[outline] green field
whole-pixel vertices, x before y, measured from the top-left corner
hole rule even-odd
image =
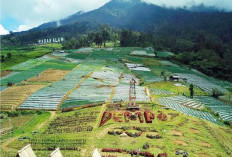
[[[12,57],[8,59],[8,58],[3,62],[1,64],[1,70],[5,70],[13,66],[14,65],[27,61],[28,59],[32,59],[43,56],[45,54],[51,53],[54,49],[61,49],[61,44],[49,44],[45,45],[34,46],[22,47],[6,47],[2,48],[1,53],[2,56],[3,54],[6,58],[7,57],[7,53],[11,53]]]

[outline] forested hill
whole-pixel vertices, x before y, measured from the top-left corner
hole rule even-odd
[[[182,35],[189,32],[196,32],[203,31],[210,34],[214,35],[222,41],[227,43],[231,41],[232,35],[232,12],[220,12],[213,8],[209,8],[202,6],[194,6],[188,10],[180,9],[174,9],[162,7],[152,4],[148,4],[139,0],[131,0],[127,1],[123,0],[113,0],[98,9],[88,12],[84,13],[79,11],[79,12],[64,19],[59,21],[60,26],[57,28],[57,21],[55,21],[43,24],[40,26],[29,31],[24,32],[20,33],[14,33],[15,36],[19,38],[21,43],[35,42],[38,38],[45,37],[43,38],[50,37],[56,35],[61,35],[67,39],[71,39],[73,37],[78,37],[77,33],[78,34],[83,34],[93,29],[100,28],[97,26],[106,24],[119,29],[124,28],[131,29],[135,31],[141,31],[157,33],[161,31],[169,35],[170,34]],[[13,42],[16,40],[14,39],[9,42]],[[10,35],[6,36],[8,37],[2,39],[7,39]]]
[[[78,12],[60,21],[61,26],[57,27],[57,23],[53,22],[47,23],[26,32],[12,33],[10,35],[2,36],[2,46],[17,45],[23,45],[35,43],[39,39],[61,36],[68,42],[64,43],[64,47],[70,47],[69,41],[73,38],[78,41],[73,44],[71,48],[77,48],[81,46],[88,46],[97,39],[99,44],[101,37],[105,36],[106,31],[110,34],[109,38],[104,39],[114,41],[118,40],[122,41],[125,35],[127,40],[126,44],[121,44],[121,46],[139,46],[143,47],[148,46],[152,46],[157,50],[166,50],[174,52],[176,55],[172,58],[198,69],[208,75],[232,81],[232,12],[217,11],[215,8],[206,8],[203,6],[189,8],[188,10],[184,9],[177,9],[167,8],[145,3],[138,0],[132,0],[128,1],[120,0],[113,0],[98,9],[86,13]],[[102,25],[108,25],[106,30],[102,30]],[[122,30],[124,28],[133,30],[131,31]]]

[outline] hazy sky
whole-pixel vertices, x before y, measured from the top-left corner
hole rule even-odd
[[[100,7],[106,3],[111,0],[1,0],[0,34],[5,34],[9,31],[20,31],[27,30],[31,28],[35,27],[43,23],[51,21],[55,21],[64,18],[81,10],[84,11],[89,11]],[[232,10],[232,0],[141,0],[143,1],[156,4],[162,6],[164,5],[168,7],[179,7],[196,5],[203,4],[207,6],[214,6],[228,10]]]
[[[232,0],[142,0],[144,1],[162,6],[164,5],[168,7],[183,7],[185,6],[190,7],[194,5],[199,5],[204,4],[206,6],[214,6],[218,8],[228,10],[226,11],[231,11],[232,9]]]

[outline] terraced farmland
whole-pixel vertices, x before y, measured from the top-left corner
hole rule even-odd
[[[44,71],[38,75],[27,80],[29,82],[49,82],[49,83],[57,81],[62,78],[68,73],[71,71],[66,70],[50,69]]]
[[[194,99],[191,99],[184,96],[172,96],[174,97],[170,97],[167,99],[172,100],[178,103],[179,104],[183,105],[190,108],[197,109],[202,109],[204,106],[202,103]]]
[[[65,96],[79,84],[84,78],[87,75],[91,72],[95,70],[96,66],[102,65],[97,62],[96,64],[94,63],[90,60],[91,61],[87,61],[63,77],[63,79],[56,82],[38,91],[30,96],[19,108],[22,109],[41,109],[41,108],[49,110],[56,110],[59,105]]]
[[[154,95],[171,95],[175,93],[172,92],[167,90],[161,89],[157,89],[159,88],[153,89],[152,88],[150,89],[151,91]]]
[[[15,65],[12,72],[2,78],[1,95],[1,110],[14,110],[10,112],[2,111],[0,124],[4,127],[2,131],[7,133],[0,139],[3,144],[0,155],[6,157],[15,156],[18,150],[30,143],[38,157],[48,156],[55,147],[60,147],[63,156],[91,156],[94,148],[98,148],[101,155],[109,156],[128,157],[131,149],[135,151],[139,148],[143,154],[151,154],[155,156],[166,152],[170,157],[175,156],[176,150],[186,150],[192,157],[205,156],[211,156],[218,157],[231,156],[232,132],[227,123],[221,120],[232,122],[231,106],[211,97],[209,93],[212,88],[219,87],[224,90],[225,86],[221,86],[210,79],[208,79],[201,74],[160,58],[130,55],[134,51],[148,51],[142,48],[110,48],[106,49],[90,48],[85,48],[77,50],[69,50],[64,53],[56,52],[34,60],[30,60],[19,65]],[[140,110],[132,111],[127,109],[129,99],[130,81],[135,78],[136,103],[140,106]],[[177,73],[181,76],[194,77],[188,82],[177,82],[164,81],[160,74],[164,70],[166,75]],[[189,98],[189,88],[191,82],[200,88],[194,88],[194,99]],[[11,86],[6,86],[8,82],[16,83]],[[230,83],[225,84],[229,87]]]
[[[74,107],[79,106],[84,104],[99,103],[104,103],[110,97],[112,90],[112,88],[111,87],[106,85],[98,80],[92,79],[93,78],[89,78],[81,84],[74,92],[72,92],[64,102],[61,107],[63,110],[63,108]]]
[[[177,111],[185,114],[188,115],[200,118],[206,120],[210,121],[217,124],[220,124],[211,114],[206,112],[200,111],[187,107],[176,102],[168,97],[162,97],[164,98],[160,98],[157,100],[159,103],[159,104]]]
[[[229,121],[232,122],[232,106],[231,106],[220,101],[216,99],[211,97],[199,96],[198,97],[194,97],[194,98],[203,103],[208,107],[212,109],[215,113],[218,113],[220,118],[225,121]]]
[[[77,64],[70,63],[66,63],[61,61],[47,61],[45,62],[40,64],[26,70],[22,71],[21,71],[14,73],[8,77],[3,77],[5,78],[1,79],[1,83],[2,85],[6,85],[8,82],[15,83],[21,83],[19,82],[24,81],[33,77],[39,74],[45,70],[53,68],[54,69],[66,70],[70,70],[76,66]]]
[[[10,110],[15,109],[27,99],[27,97],[36,91],[44,87],[46,85],[26,85],[22,86],[14,86],[7,89],[1,92],[1,109]]]
[[[205,79],[200,77],[193,74],[185,74],[177,73],[177,75],[178,75],[182,78],[186,78],[188,83],[189,83],[193,84],[197,86],[203,90],[209,93],[212,93],[212,90],[215,88],[222,92],[223,93],[227,92],[228,91],[223,88],[215,84],[210,82]]]
[[[113,102],[113,100],[117,100],[128,101],[129,99],[129,94],[128,96],[129,91],[129,87],[130,87],[128,83],[128,85],[124,84],[119,84],[121,85],[116,86],[114,90],[115,90],[114,95],[112,99]],[[149,101],[149,97],[146,95],[145,88],[140,86],[136,86],[136,96],[137,94],[136,100],[139,101],[143,102],[143,101],[147,102]]]

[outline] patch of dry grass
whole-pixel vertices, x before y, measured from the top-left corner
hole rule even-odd
[[[62,78],[68,73],[71,71],[65,70],[53,69],[49,69],[44,71],[43,72],[36,76],[31,78],[28,80],[26,81],[31,82],[50,82],[48,83],[54,82]]]
[[[13,86],[7,89],[2,92],[1,93],[1,109],[4,110],[9,110],[17,108],[17,107],[27,99],[27,97],[36,91],[46,86],[44,85],[26,85],[22,86]]]

